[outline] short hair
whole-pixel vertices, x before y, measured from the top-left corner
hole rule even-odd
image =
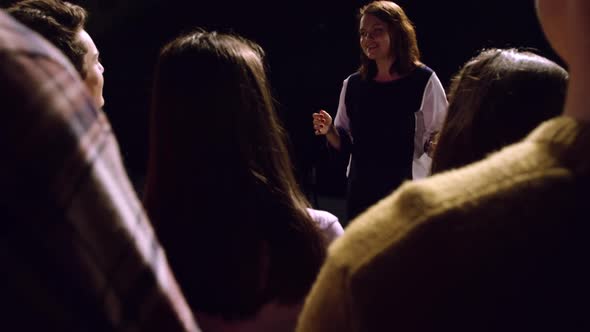
[[[532,52],[515,49],[486,49],[468,61],[453,78],[449,92],[449,106],[446,120],[437,140],[432,163],[432,174],[463,166],[484,158],[487,154],[520,140],[542,122],[560,114],[564,105],[568,76],[566,70],[557,64]]]
[[[390,71],[394,71],[401,75],[405,75],[413,71],[416,67],[420,65],[420,55],[414,26],[401,7],[395,3],[390,1],[375,1],[366,5],[360,9],[358,17],[359,22],[362,17],[366,15],[372,15],[386,23],[388,27],[388,31],[391,41],[391,52],[394,56],[395,60]],[[375,61],[369,59],[361,49],[361,64],[359,71],[363,79],[369,79],[374,77],[377,72]]]
[[[87,74],[84,68],[84,57],[88,51],[78,38],[77,33],[84,29],[87,17],[87,13],[85,9],[77,5],[72,4],[68,2],[59,0],[26,0],[15,3],[7,9],[7,12],[23,24],[27,26],[41,35],[53,44],[65,54],[80,74],[83,79]]]
[[[306,210],[309,204],[297,185],[290,160],[284,131],[275,112],[265,68],[263,49],[254,43],[236,35],[198,31],[181,36],[166,45],[160,54],[154,79],[150,137],[150,153],[144,203],[159,236],[167,250],[170,262],[193,310],[222,316],[228,319],[252,317],[262,305],[271,300],[292,304],[300,302],[309,290],[325,257],[325,241],[321,232]]]

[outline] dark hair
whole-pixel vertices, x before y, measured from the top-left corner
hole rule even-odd
[[[326,246],[322,233],[307,212],[308,203],[298,187],[292,170],[283,130],[275,113],[264,67],[262,48],[250,41],[234,35],[198,31],[180,37],[163,47],[156,69],[151,120],[150,154],[144,203],[169,256],[170,263],[193,309],[211,314],[221,314],[227,319],[251,316],[265,303],[271,300],[292,304],[301,301],[310,288],[325,257]]]
[[[449,106],[446,120],[438,138],[433,156],[432,169],[433,174],[468,164],[481,159],[490,153],[523,138],[540,123],[561,113],[564,104],[568,75],[564,69],[555,63],[531,52],[514,49],[489,49],[482,52],[467,62],[452,81],[449,93]]]
[[[365,6],[360,9],[358,18],[359,20],[366,15],[372,15],[386,23],[388,27],[388,31],[391,41],[391,53],[394,57],[394,63],[392,64],[391,73],[396,72],[400,75],[405,75],[413,71],[416,67],[420,65],[420,53],[417,42],[415,30],[413,24],[400,6],[393,2],[389,1],[374,1]],[[359,71],[363,79],[369,79],[374,77],[377,72],[375,61],[369,59],[361,49],[361,64]]]
[[[77,39],[77,33],[84,29],[87,17],[87,13],[85,9],[79,6],[65,1],[55,0],[24,0],[14,4],[7,9],[7,12],[19,21],[39,34],[52,43],[66,55],[83,78],[85,78],[87,73],[84,68],[84,56],[88,51],[81,42]]]

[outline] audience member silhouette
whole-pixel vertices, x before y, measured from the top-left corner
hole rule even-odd
[[[432,163],[432,174],[470,164],[503,147],[521,140],[538,125],[542,122],[560,114],[563,108],[567,84],[568,73],[557,64],[543,57],[527,51],[520,51],[516,49],[490,49],[484,51],[466,63],[452,81],[449,93],[449,109],[443,128],[438,137]]]
[[[285,134],[275,113],[263,61],[264,54],[259,46],[241,37],[213,32],[194,32],[177,38],[163,47],[157,66],[153,92],[150,153],[144,203],[169,256],[174,271],[201,326],[207,331],[278,331],[293,330],[300,307],[324,259],[327,242],[344,232],[336,218],[327,212],[311,210],[309,204],[296,183],[286,144]]]
[[[0,125],[0,145],[3,155],[0,171],[0,218],[2,222],[0,245],[3,268],[0,278],[2,321],[3,330],[40,331],[198,331],[188,307],[167,264],[166,259],[123,168],[117,143],[110,126],[102,111],[98,110],[74,68],[56,48],[0,10],[0,100],[3,119]]]

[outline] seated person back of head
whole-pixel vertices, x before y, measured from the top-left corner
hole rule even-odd
[[[586,302],[590,295],[590,271],[586,263],[590,255],[588,203],[590,183],[590,101],[589,94],[590,50],[587,37],[590,32],[590,2],[583,0],[537,0],[539,17],[546,36],[568,65],[570,75],[563,116],[554,118],[540,125],[521,142],[508,147],[482,161],[420,181],[407,184],[359,217],[330,248],[329,255],[307,299],[299,321],[298,331],[547,331],[586,331],[590,329]]]
[[[165,257],[122,166],[118,147],[109,123],[102,112],[96,109],[92,99],[73,67],[53,46],[0,10],[0,109],[3,115],[0,131],[0,147],[3,157],[0,169],[0,217],[2,221],[0,251],[3,268],[0,278],[2,328],[26,331],[199,331],[169,268]]]
[[[530,52],[513,49],[488,49],[469,60],[452,80],[449,96],[449,109],[442,130],[438,136],[432,163],[432,174],[463,166],[481,159],[492,152],[522,139],[542,122],[560,114],[563,108],[567,84],[568,73],[557,64],[543,57]]]
[[[334,216],[309,209],[309,204],[297,185],[290,161],[283,130],[275,113],[265,71],[262,48],[252,42],[237,36],[210,32],[195,32],[178,37],[163,48],[157,65],[153,91],[150,152],[145,199],[146,208],[167,251],[174,271],[201,326],[208,331],[278,331],[293,330],[302,300],[307,293],[324,259],[327,242],[342,233],[342,228]]]

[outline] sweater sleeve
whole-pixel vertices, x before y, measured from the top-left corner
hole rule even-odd
[[[348,280],[348,275],[345,270],[337,265],[332,259],[328,259],[322,268],[314,285],[305,302],[304,307],[298,321],[297,332],[345,332],[352,331],[352,320],[350,306]]]

